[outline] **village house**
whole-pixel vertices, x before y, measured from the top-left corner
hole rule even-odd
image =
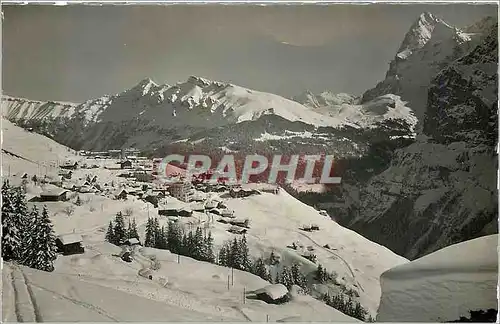
[[[58,171],[58,175],[61,176],[66,179],[71,179],[73,172],[70,170],[63,170],[65,169]]]
[[[245,228],[240,227],[235,225],[232,225],[228,230],[228,232],[235,234],[240,234],[242,235],[247,233],[247,229]]]
[[[162,216],[174,216],[187,217],[191,217],[193,212],[190,210],[184,207],[163,207],[158,210],[158,214]]]
[[[40,194],[40,201],[45,202],[67,201],[67,194],[68,190],[60,188],[56,188],[52,189],[46,190],[41,193]]]
[[[230,224],[246,228],[249,228],[249,220],[247,219],[241,220],[241,219],[239,220],[229,220],[229,222]]]
[[[192,186],[191,183],[185,182],[178,182],[170,185],[169,190],[170,194],[174,197],[181,201],[188,202],[190,197],[191,193]]]
[[[123,169],[131,169],[132,167],[132,161],[128,160],[125,160],[120,162],[120,168]]]
[[[232,218],[236,217],[234,215],[234,211],[229,209],[221,209],[220,211],[220,215],[223,217]]]
[[[242,198],[260,194],[261,193],[257,190],[253,189],[232,189],[234,188],[230,189],[229,193],[232,198]]]
[[[72,234],[66,234],[58,236],[56,240],[56,244],[58,251],[64,255],[79,254],[84,253],[84,249],[82,245],[83,240],[81,234],[70,233]]]
[[[60,166],[61,169],[76,170],[78,166],[78,163],[76,162],[69,162],[65,163],[66,164]]]
[[[210,200],[212,201],[208,201],[205,205],[205,209],[209,210],[213,209],[218,208],[219,204],[219,202],[215,200]]]
[[[116,200],[123,200],[127,199],[127,190],[123,189],[120,189],[115,192],[114,196]]]
[[[64,177],[60,176],[55,177],[51,178],[47,177],[46,179],[46,183],[60,187],[62,186],[64,181]]]

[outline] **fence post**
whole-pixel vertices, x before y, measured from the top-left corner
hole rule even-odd
[[[234,286],[234,268],[231,268],[231,285]]]
[[[180,263],[180,254],[178,254],[178,258],[177,259],[179,265]]]
[[[243,287],[243,303],[246,304],[246,287]]]
[[[230,277],[228,274],[227,288],[229,291],[230,289]]]
[[[266,315],[266,322],[269,322],[269,315]]]

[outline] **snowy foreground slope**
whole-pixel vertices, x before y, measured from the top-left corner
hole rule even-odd
[[[441,322],[458,320],[462,316],[468,318],[470,310],[474,311],[478,310],[497,309],[498,259],[498,235],[490,235],[450,246],[411,262],[394,268],[381,275],[382,295],[377,321],[385,322],[400,321],[427,322]]]
[[[22,172],[32,173],[37,172],[45,172],[45,168],[49,169],[63,163],[67,160],[76,158],[75,151],[56,142],[42,135],[22,129],[4,118],[1,119],[2,130],[2,165],[4,175],[7,175]]]
[[[227,281],[228,269],[182,257],[181,264],[177,264],[177,256],[165,251],[146,251],[154,253],[161,264],[161,270],[155,271],[153,281],[137,275],[148,260],[145,256],[130,264],[125,263],[118,257],[111,255],[119,253],[120,248],[107,243],[86,245],[87,252],[83,255],[59,257],[56,263],[56,272],[49,273],[6,263],[3,272],[3,321],[9,322],[42,320],[50,322],[63,321],[139,321],[143,322],[190,321],[266,321],[266,314],[272,322],[291,317],[312,321],[354,322],[355,320],[308,296],[298,296],[289,303],[278,307],[254,300],[249,299],[243,304],[243,287],[248,291],[266,287],[266,282],[251,274],[235,271],[235,285],[227,289]]]

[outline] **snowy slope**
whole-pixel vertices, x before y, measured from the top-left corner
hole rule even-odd
[[[306,91],[292,98],[292,99],[308,107],[317,108],[323,107],[334,106],[345,104],[353,104],[357,103],[357,98],[354,96],[349,94],[343,93],[334,94],[334,93],[327,91],[322,92],[318,94],[315,94],[310,91]]]
[[[299,262],[310,272],[316,269],[316,265],[312,264],[300,256],[300,252],[295,251],[285,248],[294,242],[298,242],[305,247],[310,246],[314,248],[319,261],[325,268],[338,274],[338,278],[343,278],[345,285],[359,292],[361,304],[373,311],[377,307],[380,294],[379,275],[386,270],[388,266],[405,263],[407,260],[393,253],[383,246],[373,243],[356,233],[339,225],[327,217],[321,215],[313,208],[300,202],[282,190],[279,195],[267,194],[241,199],[228,199],[227,206],[235,211],[235,217],[250,220],[251,228],[248,233],[248,241],[254,249],[269,254],[272,248],[283,253],[284,263]],[[305,232],[300,230],[301,226],[315,224],[320,227],[320,231],[314,232]],[[327,243],[331,249],[323,248]]]
[[[391,120],[405,121],[410,127],[412,133],[418,121],[411,108],[407,106],[406,102],[402,101],[400,97],[396,95],[387,94],[376,98],[370,101],[360,105],[350,104],[344,104],[323,108],[319,108],[317,111],[325,115],[331,116],[341,120],[342,124],[349,125],[358,128],[373,128],[378,126],[378,123]]]
[[[249,219],[250,227],[247,236],[250,252],[254,257],[268,257],[272,251],[282,256],[282,265],[290,265],[294,262],[300,263],[302,272],[311,276],[317,266],[301,256],[308,246],[314,247],[319,262],[329,271],[337,273],[338,283],[357,292],[360,301],[374,316],[380,297],[379,275],[390,268],[408,261],[384,247],[369,241],[358,234],[339,225],[330,219],[321,215],[314,209],[296,200],[283,191],[278,195],[264,193],[260,195],[242,199],[221,198],[230,209],[234,210],[237,219]],[[72,202],[47,203],[47,207],[53,216],[54,230],[59,234],[75,232],[84,235],[84,243],[92,250],[103,244],[104,233],[111,218],[119,211],[130,209],[137,222],[140,234],[143,239],[148,216],[156,216],[158,210],[132,197],[123,202],[92,194],[79,194],[80,198],[84,202],[83,206],[74,206]],[[189,224],[199,224],[212,232],[215,241],[216,251],[227,240],[235,236],[227,231],[230,225],[217,222],[215,216],[196,212],[193,217],[180,219],[186,224],[186,228],[190,228]],[[116,188],[122,180],[112,176],[112,170],[101,170],[98,176],[100,184],[114,179]],[[317,224],[322,230],[310,233],[300,230],[301,226]],[[333,284],[329,287],[318,287],[318,292],[343,293]],[[181,207],[186,204],[170,197],[164,204]],[[295,251],[286,247],[294,242],[304,247],[304,251]],[[70,218],[64,213],[65,207],[72,205],[76,208]],[[34,195],[41,190],[29,187],[29,193]],[[76,174],[75,178],[85,174],[85,170],[79,170]],[[167,219],[160,216],[160,224],[167,224]],[[103,250],[98,248],[101,253],[108,255],[113,252]],[[162,251],[152,251],[151,254],[161,255]],[[171,277],[169,273],[165,272],[164,276]],[[60,271],[61,267],[56,267],[56,272]],[[327,243],[331,248],[324,248]],[[87,271],[84,266],[80,271]]]
[[[410,321],[417,322],[441,322],[457,320],[462,316],[469,317],[469,311],[493,309],[497,309],[498,259],[497,247],[498,243],[498,235],[492,235],[457,244],[447,247],[409,263],[396,267],[386,272],[381,276],[382,290],[382,296],[377,321],[390,322]]]
[[[88,246],[86,254],[58,258],[55,272],[49,273],[7,264],[3,272],[4,291],[3,296],[3,319],[8,322],[22,320],[27,321],[38,319],[49,322],[68,321],[95,321],[99,322],[118,321],[144,322],[187,321],[207,321],[211,322],[230,321],[266,321],[266,314],[273,323],[283,318],[300,316],[311,321],[332,320],[342,322],[355,322],[357,321],[308,296],[299,296],[283,306],[275,307],[259,301],[247,299],[243,305],[243,287],[250,291],[265,287],[268,283],[253,275],[236,271],[235,276],[235,284],[227,290],[227,279],[228,269],[182,257],[181,264],[177,264],[177,256],[165,251],[145,250],[137,251],[136,261],[129,264],[112,255],[119,253],[120,249],[107,243]],[[142,255],[155,254],[162,267],[153,273],[153,281],[139,276],[144,264],[152,261]]]
[[[4,175],[22,173],[26,172],[31,174],[45,172],[45,168],[55,170],[56,166],[62,164],[68,160],[74,160],[78,158],[74,150],[68,148],[42,135],[28,131],[15,125],[2,117],[2,166]]]
[[[46,273],[24,268],[7,267],[3,274],[5,283],[3,305],[4,320],[17,320],[15,309],[23,309],[24,318],[40,316],[47,321],[62,321],[72,319],[101,321],[116,320],[154,321],[161,320],[200,320],[205,317],[215,321],[226,320],[241,320],[264,321],[267,313],[272,321],[296,318],[305,321],[353,321],[349,317],[309,296],[296,296],[292,302],[278,307],[248,298],[243,305],[242,292],[263,288],[267,283],[252,274],[235,271],[235,284],[227,291],[227,277],[229,269],[183,257],[178,265],[176,256],[167,251],[152,249],[137,250],[132,263],[126,263],[117,258],[120,248],[104,242],[104,235],[109,222],[117,212],[129,210],[132,218],[136,219],[139,233],[143,239],[148,216],[157,216],[158,209],[132,196],[125,201],[113,200],[113,194],[122,185],[129,187],[131,182],[117,175],[123,171],[116,168],[116,160],[81,159],[80,163],[100,165],[98,169],[77,169],[70,180],[65,180],[65,185],[81,184],[88,174],[96,175],[100,186],[110,188],[101,194],[85,193],[69,193],[70,201],[62,202],[29,203],[29,205],[47,206],[56,234],[78,233],[82,235],[86,253],[82,255],[57,257],[55,273]],[[305,250],[310,246],[315,249],[319,262],[329,271],[337,273],[337,284],[316,287],[315,292],[342,293],[341,287],[352,289],[360,297],[354,297],[374,315],[380,298],[379,275],[386,270],[406,262],[407,260],[341,226],[295,199],[282,190],[279,195],[265,194],[242,199],[231,199],[222,194],[220,198],[229,208],[234,210],[237,218],[250,218],[250,228],[247,236],[252,257],[268,256],[271,251],[282,255],[282,266],[297,262],[310,279],[317,266],[301,256],[303,252],[289,249],[287,245],[295,242]],[[9,133],[15,141],[10,145],[28,150],[22,154],[43,158],[53,141],[45,137],[22,130],[9,124]],[[182,219],[188,229],[190,224],[205,226],[214,234],[216,252],[223,242],[235,236],[227,231],[229,225],[217,222],[213,215],[195,212],[194,217]],[[153,282],[140,276],[152,263],[147,258],[153,254],[162,267],[153,272]],[[41,187],[29,182],[27,197],[33,197],[52,186]],[[321,231],[309,233],[300,230],[301,225],[319,224]],[[183,205],[178,201],[171,198],[162,203]],[[75,206],[76,195],[80,197],[82,205]],[[160,224],[167,224],[167,218],[160,216]],[[134,305],[141,307],[123,309],[122,305]],[[70,216],[66,213],[68,206],[75,210]],[[35,297],[29,298],[28,285]],[[16,131],[27,135],[15,137]],[[25,293],[14,294],[14,288]],[[331,248],[323,248],[328,243]],[[64,151],[64,147],[55,145]]]

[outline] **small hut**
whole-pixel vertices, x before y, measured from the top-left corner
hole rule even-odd
[[[78,163],[76,162],[69,162],[65,163],[66,164],[60,166],[61,169],[72,170],[76,170],[78,166]]]
[[[83,240],[81,235],[72,233],[73,234],[66,234],[58,236],[56,240],[56,245],[59,251],[64,255],[79,254],[84,253],[84,249],[82,245]]]
[[[290,300],[288,293],[288,289],[282,284],[272,284],[274,285],[269,285],[254,292],[257,298],[270,304],[281,304],[286,302]]]
[[[235,234],[246,234],[247,230],[246,228],[238,227],[240,226],[232,225],[228,230],[228,232]]]
[[[54,189],[43,191],[40,195],[40,201],[45,202],[46,202],[53,201],[51,202],[59,201],[63,201],[67,200],[67,194],[68,190],[60,188],[56,188]]]
[[[120,168],[123,169],[131,169],[132,167],[132,162],[129,160],[124,160],[126,161],[121,161],[120,164]]]
[[[122,189],[118,190],[115,194],[115,199],[119,200],[123,199],[127,199],[127,194],[128,194],[126,190],[125,189]]]

